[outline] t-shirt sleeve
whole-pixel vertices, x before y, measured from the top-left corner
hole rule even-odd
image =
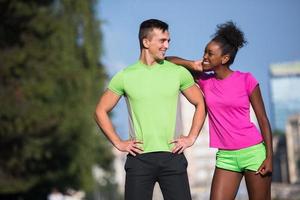
[[[246,88],[248,96],[250,96],[254,89],[258,84],[258,82],[255,78],[251,73],[247,73],[246,76]]]
[[[190,72],[186,69],[184,67],[180,67],[180,90],[182,91],[190,87],[195,84],[194,79]]]
[[[122,71],[120,72],[119,72],[115,75],[113,77],[109,83],[108,88],[108,89],[121,96],[122,95],[124,94],[124,83],[123,79],[124,79],[123,75],[123,71]]]

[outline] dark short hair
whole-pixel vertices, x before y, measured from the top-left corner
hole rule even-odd
[[[168,30],[168,24],[160,20],[156,19],[150,19],[143,21],[140,25],[139,33],[139,37],[140,47],[142,50],[143,46],[143,42],[142,42],[144,38],[148,37],[149,33],[152,32],[153,29],[159,29],[163,31],[163,32],[167,30]]]

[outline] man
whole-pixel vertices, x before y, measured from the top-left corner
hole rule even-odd
[[[183,151],[194,143],[202,127],[205,117],[205,108],[202,94],[199,89],[195,84],[192,76],[185,68],[173,64],[164,60],[166,51],[168,49],[170,39],[167,24],[159,20],[153,19],[144,21],[140,26],[139,37],[141,51],[139,59],[136,63],[126,68],[114,76],[110,82],[108,88],[102,96],[96,108],[95,117],[97,123],[103,132],[114,146],[120,151],[129,153],[125,165],[126,174],[125,195],[125,200],[151,200],[155,182],[159,183],[161,189],[165,200],[187,200],[191,199],[190,191],[186,169],[187,163]],[[130,132],[131,139],[124,141],[120,139],[114,129],[108,114],[118,102],[122,95],[126,97],[131,125]],[[182,92],[185,97],[195,106],[195,111],[192,125],[188,136],[180,136],[176,133],[176,115],[179,92]]]

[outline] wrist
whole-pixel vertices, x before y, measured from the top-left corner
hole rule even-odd
[[[190,63],[190,68],[191,66],[192,70],[199,72],[203,72],[202,60],[197,60],[193,61],[188,62]]]
[[[193,135],[189,135],[188,137],[192,145],[193,144],[194,144],[197,138],[197,137]]]
[[[118,150],[121,142],[122,141],[118,138],[116,138],[116,139],[112,141],[113,146],[117,148]]]

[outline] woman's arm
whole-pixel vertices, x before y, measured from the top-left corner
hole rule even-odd
[[[197,61],[187,60],[179,57],[173,56],[167,56],[166,59],[167,60],[175,64],[183,66],[188,69],[188,70],[197,72],[201,72],[203,71],[202,60],[195,60]]]
[[[257,118],[260,129],[263,136],[264,142],[266,146],[266,159],[263,163],[258,171],[259,174],[265,175],[271,173],[272,173],[272,158],[273,154],[272,143],[272,136],[270,124],[266,114],[264,105],[261,93],[259,86],[256,86],[256,87],[253,91],[250,97],[250,101]]]

